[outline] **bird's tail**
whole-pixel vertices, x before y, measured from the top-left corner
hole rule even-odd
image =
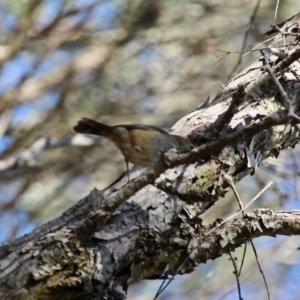
[[[101,123],[100,123],[94,120],[85,117],[78,121],[78,123],[73,128],[75,132],[87,134],[97,135],[101,136],[108,137],[112,134],[113,128],[114,127]]]

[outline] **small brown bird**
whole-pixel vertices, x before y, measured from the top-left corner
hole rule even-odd
[[[73,128],[76,132],[81,133],[102,136],[111,140],[122,153],[125,159],[128,168],[128,161],[135,165],[145,167],[154,165],[159,159],[162,153],[174,148],[177,152],[184,152],[189,151],[193,148],[193,144],[189,140],[177,135],[172,135],[157,127],[139,124],[132,124],[109,126],[88,118],[82,118]]]

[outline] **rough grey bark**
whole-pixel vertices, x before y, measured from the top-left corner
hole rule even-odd
[[[171,132],[189,137],[198,147],[192,152],[177,156],[167,154],[161,158],[160,164],[150,170],[133,169],[130,174],[131,182],[127,184],[127,176],[122,177],[104,191],[95,190],[56,219],[38,228],[31,233],[4,245],[0,249],[0,299],[99,299],[125,299],[128,285],[143,279],[165,278],[171,274],[192,272],[197,265],[234,249],[253,237],[300,234],[300,212],[273,212],[269,210],[259,210],[224,225],[207,235],[209,229],[202,225],[200,216],[225,194],[229,187],[224,175],[229,176],[236,182],[255,170],[260,162],[270,156],[277,156],[281,150],[295,146],[299,141],[298,120],[288,112],[286,103],[274,82],[263,67],[263,57],[228,83],[224,90],[175,124]],[[278,55],[272,55],[268,58],[277,77],[292,103],[294,112],[298,114],[300,106],[299,79],[300,70],[297,36],[279,33],[274,45],[283,44],[287,58],[279,59]],[[299,33],[300,22],[298,14],[280,28],[286,33]]]

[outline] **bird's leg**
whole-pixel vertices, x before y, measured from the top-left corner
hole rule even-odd
[[[126,168],[127,172],[128,182],[130,182],[129,171],[129,163],[127,159],[125,157]]]

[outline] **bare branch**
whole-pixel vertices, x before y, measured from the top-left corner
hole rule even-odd
[[[28,167],[34,167],[39,166],[37,158],[43,152],[51,149],[63,147],[68,147],[72,145],[79,145],[84,146],[96,144],[100,142],[100,140],[92,137],[82,136],[77,135],[69,137],[57,138],[43,137],[34,142],[31,147],[14,156],[9,158],[5,160],[0,160],[0,172],[4,172],[21,168]]]
[[[243,298],[241,292],[241,288],[240,284],[239,275],[237,267],[235,260],[232,255],[231,252],[228,252],[228,254],[232,263],[234,268],[234,272],[233,272],[235,276],[237,284],[238,292],[239,296],[239,300],[243,300]]]
[[[299,116],[296,115],[293,108],[293,104],[291,100],[289,99],[287,94],[284,90],[282,86],[277,78],[273,72],[272,67],[271,69],[269,59],[264,51],[262,51],[262,53],[264,57],[265,64],[265,68],[272,80],[275,84],[281,96],[288,111],[288,116],[289,116],[297,120],[298,121],[300,121],[300,120]]]
[[[215,122],[214,127],[217,133],[221,131],[221,129],[226,130],[233,117],[236,113],[237,112],[239,107],[242,103],[245,97],[245,87],[241,85],[232,96],[232,100],[229,107],[225,113],[218,118]]]
[[[218,224],[213,228],[207,232],[205,236],[207,236],[214,232],[217,229],[225,224],[229,221],[235,218],[238,214],[243,213],[244,215],[245,210],[249,207],[265,192],[273,183],[273,181],[270,181],[261,191],[246,204],[247,205],[243,207],[243,209],[238,211],[227,218],[220,223]]]
[[[273,68],[272,67],[273,72],[275,75],[282,72],[288,68],[289,66],[300,58],[300,49],[297,49],[286,58],[280,62]],[[246,88],[246,92],[247,94],[254,90],[261,85],[266,83],[269,80],[270,76],[267,72],[259,77],[254,81],[247,86]]]
[[[256,249],[252,240],[250,240],[251,245],[254,253],[255,254],[255,258],[260,272],[264,282],[264,284],[266,288],[268,299],[271,300],[270,292],[269,289],[266,279],[265,275],[263,271],[258,257]]]

